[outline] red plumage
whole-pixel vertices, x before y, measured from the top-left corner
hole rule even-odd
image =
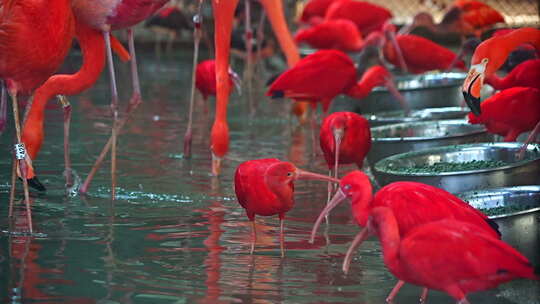
[[[528,60],[523,62],[518,65],[509,73],[504,77],[500,77],[495,74],[493,74],[486,79],[486,83],[487,83],[497,90],[502,90],[517,86],[524,87],[530,87],[540,89],[540,59],[534,59],[532,60]]]
[[[209,60],[205,60],[201,62],[197,65],[196,72],[196,82],[195,84],[197,88],[203,96],[204,99],[207,99],[210,95],[215,97],[216,93],[216,81],[215,64],[215,60],[211,59]],[[231,78],[229,82],[229,87],[232,87],[233,82]],[[232,74],[231,70],[229,74]]]
[[[446,219],[417,226],[408,233],[401,233],[398,222],[401,214],[394,212],[390,208],[381,207],[374,209],[368,223],[369,231],[378,235],[382,246],[384,262],[391,272],[398,278],[403,281],[434,289],[445,291],[457,300],[464,300],[467,293],[492,288],[502,283],[518,278],[539,279],[534,275],[532,266],[526,258],[517,251],[502,241],[493,237],[484,230],[479,230],[477,225],[452,219]]]
[[[352,21],[344,19],[338,19],[336,20],[328,20],[308,28],[299,30],[294,37],[297,43],[305,43],[316,49],[335,49],[347,52],[359,51],[364,47],[364,42],[361,35],[356,26]]]
[[[473,124],[484,124],[489,132],[497,134],[505,137],[504,141],[515,141],[520,134],[531,130],[540,122],[540,89],[527,87],[514,87],[502,91],[492,96],[481,103],[481,114],[477,116],[469,112],[469,122]]]
[[[422,37],[410,34],[404,35],[397,35],[396,38],[398,44],[403,54],[406,65],[410,72],[415,73],[421,73],[433,70],[446,70],[454,60],[456,56],[456,54],[448,49],[439,45],[432,41]],[[399,66],[398,56],[397,55],[395,49],[391,43],[387,42],[384,47],[384,52],[385,58],[395,65]],[[460,69],[465,70],[465,63],[459,59],[455,66]]]
[[[346,0],[340,0],[332,3],[327,9],[325,17],[326,20],[337,19],[347,19],[352,21],[357,25],[358,29],[365,38],[370,33],[374,31],[381,31],[385,22],[392,18],[392,13],[387,9],[383,7],[366,1]]]
[[[461,14],[461,18],[471,26],[474,28],[481,28],[493,25],[500,22],[503,23],[505,22],[503,15],[499,12],[488,5],[480,1],[468,0],[456,0],[453,5],[456,7],[460,8]]]
[[[349,164],[354,163],[361,169],[363,162],[371,146],[371,135],[368,121],[362,116],[352,112],[335,112],[325,118],[321,126],[320,133],[320,145],[329,168],[334,169],[336,144],[334,136],[334,130],[339,129],[343,130],[343,135],[339,147],[339,160],[338,164]]]
[[[305,6],[300,17],[300,21],[306,23],[311,23],[311,19],[322,19],[325,15],[328,8],[335,0],[310,0]]]

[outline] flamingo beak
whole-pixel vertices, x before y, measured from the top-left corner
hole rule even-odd
[[[42,192],[46,191],[46,187],[41,183],[35,174],[35,172],[33,168],[32,162],[28,154],[27,155],[26,153],[25,160],[22,167],[21,168],[17,168],[17,174],[19,178],[24,178],[21,174],[21,170],[25,170],[26,173],[24,177],[25,177],[29,186],[38,191],[42,191]]]
[[[326,181],[330,182],[339,183],[340,181],[339,179],[320,174],[302,170],[297,168],[295,173],[295,180],[315,180]]]
[[[320,214],[315,223],[312,229],[312,230],[309,242],[312,244],[314,243],[315,236],[318,229],[323,220],[330,212],[333,208],[334,208],[347,197],[339,187],[337,191],[337,192],[331,200],[326,206]]]
[[[477,116],[481,114],[480,99],[480,94],[484,79],[484,75],[488,59],[484,58],[480,64],[472,65],[464,82],[462,86],[462,92],[465,100],[467,104],[473,113]]]
[[[242,87],[241,85],[242,81],[238,74],[235,72],[230,68],[229,69],[229,74],[236,89],[239,93],[239,95],[242,95]]]

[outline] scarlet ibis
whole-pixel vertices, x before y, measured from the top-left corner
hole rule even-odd
[[[111,107],[113,115],[113,121],[111,129],[111,137],[105,146],[80,190],[81,194],[86,192],[93,177],[109,149],[111,150],[111,197],[114,201],[116,193],[116,151],[117,135],[121,125],[123,125],[134,109],[137,108],[141,101],[140,87],[134,45],[134,35],[132,27],[152,15],[159,9],[169,1],[167,0],[109,0],[97,1],[73,0],[73,10],[77,19],[95,29],[102,31],[105,40],[111,87]],[[132,74],[133,92],[125,119],[121,122],[118,121],[118,96],[111,47],[110,31],[128,28],[129,49],[131,57],[131,66]]]
[[[373,66],[367,71],[357,83],[356,69],[353,62],[347,55],[340,51],[336,50],[320,50],[303,58],[292,68],[286,71],[277,78],[271,85],[266,94],[275,98],[286,97],[294,99],[300,99],[312,102],[321,102],[324,111],[326,114],[332,101],[338,94],[345,94],[354,98],[361,99],[366,97],[374,87],[383,85],[387,87],[402,104],[403,107],[406,108],[405,102],[399,91],[395,88],[391,74],[386,69],[381,66]]]
[[[496,24],[505,22],[503,15],[493,8],[483,2],[472,0],[456,0],[444,15],[440,23],[436,25],[431,14],[425,12],[421,12],[414,16],[411,24],[404,27],[399,32],[405,34],[420,26],[426,27],[434,33],[446,34],[450,32],[458,32],[464,37],[473,34],[479,35],[485,29]]]
[[[334,177],[338,179],[338,168],[339,164],[356,164],[358,168],[362,168],[363,161],[371,146],[371,135],[368,121],[362,116],[352,112],[335,112],[325,118],[321,126],[320,133],[320,146],[323,152],[325,159],[330,170],[334,169]]]
[[[354,170],[342,178],[337,192],[321,213],[313,227],[310,242],[313,243],[316,232],[323,218],[342,201],[349,197],[351,201],[351,207],[354,218],[359,226],[365,227],[371,214],[375,208],[380,207],[390,208],[394,213],[401,215],[396,219],[399,227],[400,236],[404,237],[416,227],[427,223],[445,219],[454,219],[475,225],[477,230],[481,230],[491,237],[500,238],[497,224],[482,213],[448,192],[432,186],[415,182],[395,182],[383,187],[372,197],[372,186],[367,175],[360,171]],[[353,252],[368,236],[368,230],[364,229],[354,239],[343,262],[343,271],[348,272],[349,267]],[[403,284],[400,280],[388,300],[393,298]],[[423,298],[427,295],[425,289],[421,297]]]
[[[11,97],[15,124],[17,145],[15,153],[18,165],[14,164],[12,175],[12,192],[10,196],[9,214],[11,217],[14,197],[16,165],[22,178],[25,197],[26,212],[28,220],[29,231],[33,232],[27,178],[34,178],[33,170],[22,141],[19,119],[17,96],[21,94],[29,94],[37,87],[47,80],[50,75],[54,73],[63,61],[70,47],[74,33],[74,20],[71,8],[71,0],[31,1],[11,0],[0,2],[0,79],[3,79]]]
[[[512,88],[504,90],[494,95],[482,102],[480,106],[481,114],[476,116],[474,113],[469,113],[468,118],[470,123],[475,124],[484,124],[489,132],[504,136],[504,141],[515,141],[520,134],[534,129],[536,125],[540,123],[540,89],[529,87],[512,87]],[[533,140],[536,134],[534,131],[529,138]]]
[[[305,43],[316,49],[336,49],[345,52],[354,52],[362,50],[365,46],[365,42],[362,37],[356,26],[352,21],[344,19],[339,19],[335,20],[328,20],[313,26],[309,28],[301,29],[295,34],[295,41],[298,43]]]
[[[210,96],[216,96],[216,81],[215,64],[215,60],[209,59],[201,62],[197,65],[196,72],[196,87],[199,91],[205,100]],[[233,70],[229,68],[229,85],[235,84],[239,88],[240,79],[238,75]]]
[[[465,69],[465,65],[463,61],[456,58],[456,54],[450,50],[428,39],[412,34],[402,34],[395,36],[398,47],[397,51],[394,43],[387,42],[384,47],[384,57],[393,64],[399,67],[403,67],[403,63],[400,62],[400,50],[406,67],[411,72],[417,74],[433,70],[447,70],[452,64],[461,69]],[[386,35],[392,37],[395,32],[395,28],[392,24],[386,23],[384,30]]]
[[[332,2],[327,9],[325,17],[326,20],[339,19],[347,19],[354,22],[364,37],[374,31],[381,31],[383,26],[388,20],[392,18],[392,13],[387,9],[383,7],[366,1],[346,0],[341,0]]]
[[[300,22],[314,24],[318,23],[325,17],[327,9],[332,3],[337,0],[310,0],[304,7],[301,14],[300,18]]]
[[[497,76],[494,72],[490,77],[486,77],[486,83],[490,85],[497,90],[502,90],[517,86],[526,87],[532,87],[540,89],[540,59],[535,59],[533,60],[528,60],[523,62],[518,65],[509,73],[504,77]]]
[[[540,279],[534,272],[533,267],[526,257],[504,242],[494,237],[474,224],[456,219],[448,218],[419,225],[403,234],[399,221],[403,214],[398,213],[387,207],[377,207],[372,210],[367,225],[368,233],[377,235],[382,247],[384,263],[393,275],[402,281],[446,292],[461,304],[469,303],[466,297],[468,293],[493,288],[501,284],[515,279],[524,278],[536,280]],[[394,289],[389,296],[390,302],[398,291]]]
[[[462,86],[462,92],[469,107],[474,114],[479,115],[481,110],[480,107],[480,92],[485,79],[491,77],[504,63],[509,54],[517,47],[525,43],[530,43],[538,50],[540,50],[540,30],[533,28],[521,28],[504,35],[493,37],[482,42],[476,49],[471,60],[471,65],[467,76]]]
[[[76,19],[75,26],[75,33],[83,55],[83,63],[80,69],[75,74],[69,75],[59,74],[51,76],[46,82],[35,91],[32,104],[23,128],[22,139],[27,148],[30,159],[35,160],[44,140],[44,132],[43,128],[44,118],[44,112],[47,102],[54,97],[58,95],[76,95],[91,87],[98,79],[105,65],[105,42],[101,31],[92,28]],[[69,124],[71,116],[71,107],[68,103],[64,103],[64,145],[65,163],[66,183],[68,187],[71,186],[71,170],[69,156]],[[129,55],[123,47],[115,38],[111,36],[111,41],[114,49],[121,56],[122,60],[129,60]]]
[[[302,170],[296,167],[292,163],[273,158],[269,159],[262,159],[252,160],[244,162],[237,167],[235,174],[235,191],[239,204],[246,210],[246,214],[252,223],[252,233],[251,254],[253,253],[256,240],[255,215],[268,216],[278,215],[280,220],[280,240],[281,256],[284,257],[284,233],[283,233],[285,213],[289,211],[294,205],[294,181],[304,179],[339,182],[339,180],[326,176]]]

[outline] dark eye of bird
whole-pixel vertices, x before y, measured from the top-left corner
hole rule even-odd
[[[287,175],[289,177],[293,175],[292,172],[288,172]]]
[[[345,191],[346,190],[347,191],[351,189],[351,186],[352,185],[348,184],[343,187]]]

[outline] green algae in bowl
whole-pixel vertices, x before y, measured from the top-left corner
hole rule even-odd
[[[540,211],[540,185],[526,185],[528,186],[505,187],[488,189],[477,191],[470,191],[457,194],[457,196],[485,214],[491,218],[497,218],[536,212]]]
[[[414,181],[429,184],[446,190],[452,193],[456,193],[493,187],[515,186],[524,185],[540,180],[540,152],[536,151],[538,145],[527,145],[524,159],[519,159],[517,155],[522,145],[521,143],[480,143],[438,147],[412,152],[404,153],[388,157],[375,164],[373,173],[379,185],[383,186],[396,181]]]

